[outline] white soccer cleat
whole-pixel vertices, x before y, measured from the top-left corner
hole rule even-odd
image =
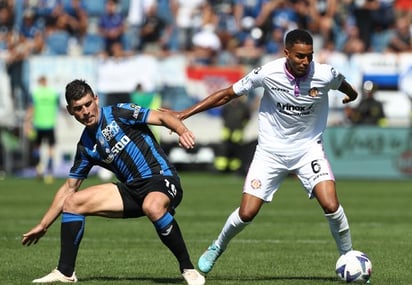
[[[52,271],[52,272],[45,276],[41,278],[33,280],[32,283],[53,283],[57,282],[68,283],[75,283],[77,282],[77,278],[74,272],[73,271],[73,275],[70,277],[63,275],[57,268]]]
[[[185,269],[182,275],[188,285],[204,285],[206,281],[205,280],[204,276],[199,273],[196,269]]]

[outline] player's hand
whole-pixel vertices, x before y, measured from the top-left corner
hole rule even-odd
[[[187,149],[191,149],[194,148],[195,142],[195,137],[193,133],[190,130],[186,129],[179,137],[179,146],[183,147]]]
[[[349,95],[344,95],[344,97],[342,101],[343,104],[346,104],[350,102],[355,100],[357,98],[353,99],[348,96]]]
[[[24,234],[23,235],[22,241],[22,245],[30,246],[32,244],[36,244],[39,240],[46,232],[47,230],[40,224],[36,226],[28,232]]]

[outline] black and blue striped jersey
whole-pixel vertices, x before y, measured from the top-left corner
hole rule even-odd
[[[147,178],[158,175],[168,176],[177,175],[175,168],[169,161],[166,155],[154,136],[146,122],[150,109],[144,108],[132,103],[124,103],[100,108],[100,118],[96,129],[85,128],[78,143],[74,163],[69,173],[69,177],[79,179],[85,179],[94,165],[103,167],[113,172],[116,176],[118,180],[124,183],[129,183],[136,179]]]

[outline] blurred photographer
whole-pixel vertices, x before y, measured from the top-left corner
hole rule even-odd
[[[375,94],[378,88],[375,82],[369,81],[364,81],[362,90],[363,94],[363,97],[357,108],[355,108],[351,114],[351,120],[353,124],[360,125],[374,125],[383,127],[387,125],[387,120],[384,111],[382,102],[378,101],[375,97]]]

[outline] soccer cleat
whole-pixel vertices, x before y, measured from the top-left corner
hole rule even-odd
[[[212,269],[216,261],[223,251],[222,251],[220,247],[213,243],[213,244],[209,246],[207,250],[202,254],[198,261],[198,266],[200,270],[204,273],[209,273]]]
[[[75,283],[77,282],[77,278],[74,272],[73,273],[71,277],[64,276],[57,268],[52,271],[52,272],[45,276],[41,278],[33,280],[32,283],[53,283],[57,282],[68,283]]]
[[[206,281],[205,280],[204,276],[203,276],[195,269],[185,269],[182,275],[188,285],[204,285]]]

